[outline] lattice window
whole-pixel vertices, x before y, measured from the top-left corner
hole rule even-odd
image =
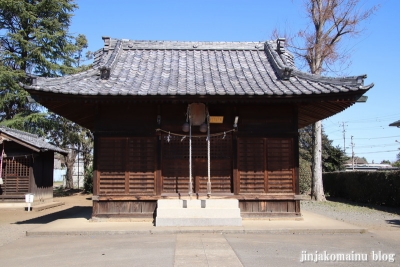
[[[2,176],[4,180],[3,189],[3,194],[7,195],[11,195],[21,193],[29,193],[29,179],[31,159],[29,158],[16,158],[14,159],[10,158],[6,158],[3,163],[3,172]]]

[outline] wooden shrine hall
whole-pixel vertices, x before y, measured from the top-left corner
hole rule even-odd
[[[81,73],[57,78],[32,78],[31,84],[23,86],[34,99],[52,111],[91,130],[95,136],[94,155],[93,217],[151,217],[156,211],[158,199],[183,198],[190,195],[194,198],[237,199],[242,217],[288,216],[300,216],[299,190],[298,129],[342,111],[355,103],[372,85],[364,85],[365,75],[341,78],[333,78],[311,75],[296,69],[292,55],[285,50],[284,39],[264,42],[198,42],[136,41],[104,37],[104,47],[95,53],[95,59],[91,69]]]

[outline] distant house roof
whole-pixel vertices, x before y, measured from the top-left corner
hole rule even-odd
[[[119,40],[105,37],[105,47],[95,53],[95,60],[92,69],[81,73],[57,78],[38,78],[36,82],[30,86],[25,86],[26,89],[77,95],[128,95],[137,96],[214,95],[227,96],[231,95],[266,96],[288,96],[339,93],[353,91],[366,91],[374,85],[363,86],[364,75],[355,77],[337,78],[329,78],[309,74],[299,71],[294,67],[293,58],[284,48],[284,41],[256,42],[183,42]]]
[[[368,164],[367,160],[365,158],[355,157],[354,158],[354,164]],[[353,164],[353,162],[351,158],[349,159],[344,163],[347,164]]]
[[[173,101],[190,102],[202,100],[206,103],[221,101],[225,102],[262,103],[297,103],[299,116],[298,123],[299,128],[333,115],[353,105],[374,84],[364,85],[365,75],[340,78],[332,78],[309,74],[296,69],[293,57],[285,48],[284,39],[264,42],[184,42],[162,41],[137,41],[104,37],[104,47],[96,52],[93,67],[83,72],[56,78],[33,77],[31,83],[23,86],[35,100],[55,112],[90,129],[94,127],[95,115],[95,104],[104,101],[121,101],[125,103],[140,101]],[[67,107],[73,105],[73,109]]]
[[[394,122],[390,124],[389,125],[389,126],[393,126],[400,127],[400,120]]]
[[[22,145],[38,152],[42,151],[46,151],[48,150],[56,152],[63,154],[67,154],[68,152],[51,144],[47,142],[42,138],[36,135],[32,134],[22,131],[10,128],[4,126],[0,126],[0,136],[11,141],[13,141]]]

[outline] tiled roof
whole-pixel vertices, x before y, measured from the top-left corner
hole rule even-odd
[[[298,70],[294,67],[293,58],[284,48],[283,40],[264,42],[183,42],[119,40],[103,37],[105,44],[103,48],[95,53],[95,58],[92,69],[81,73],[57,78],[36,78],[31,85],[24,85],[25,89],[65,94],[93,96],[97,95],[163,96],[195,95],[208,96],[252,95],[263,96],[292,96],[318,94],[318,95],[359,91],[361,94],[374,85],[363,86],[365,75],[345,78],[330,78],[307,74]]]
[[[42,138],[39,137],[39,136],[22,131],[10,128],[4,126],[0,126],[0,133],[1,133],[15,140],[17,140],[30,146],[32,146],[41,151],[45,151],[48,150],[61,153],[64,154],[68,153],[68,152],[51,144],[47,142]]]

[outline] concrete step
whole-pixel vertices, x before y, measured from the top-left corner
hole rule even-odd
[[[170,218],[203,218],[231,218],[229,217],[240,218],[240,208],[232,209],[210,208],[196,208],[180,209],[176,208],[170,209],[164,208],[162,209],[157,209],[157,217]]]
[[[197,199],[160,199],[157,203],[157,209],[156,226],[242,226],[242,219],[240,215],[239,203],[237,199],[203,199],[205,200]]]

